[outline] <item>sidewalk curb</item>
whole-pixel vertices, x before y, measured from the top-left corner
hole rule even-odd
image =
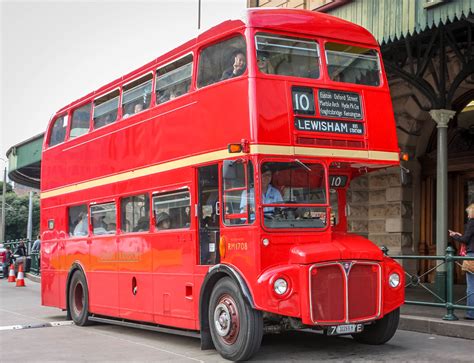
[[[39,283],[41,282],[41,277],[30,273],[26,273],[25,276],[30,280],[34,282]]]
[[[400,318],[399,329],[402,330],[412,331],[429,334],[474,340],[474,322],[465,320],[459,316],[459,321],[447,321],[437,318],[433,318],[408,315],[401,315]]]

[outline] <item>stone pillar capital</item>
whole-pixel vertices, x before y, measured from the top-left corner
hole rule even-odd
[[[437,128],[447,128],[448,126],[449,121],[453,118],[456,113],[455,111],[444,109],[434,109],[429,111],[430,115],[437,125]]]

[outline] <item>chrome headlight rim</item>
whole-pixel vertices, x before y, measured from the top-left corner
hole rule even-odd
[[[389,276],[388,283],[391,288],[397,288],[400,286],[401,280],[400,275],[396,272],[392,272]]]
[[[280,277],[276,279],[273,284],[273,289],[274,293],[278,296],[282,296],[286,294],[289,290],[289,285],[288,280],[282,277]]]

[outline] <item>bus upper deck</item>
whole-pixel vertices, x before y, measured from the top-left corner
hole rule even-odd
[[[64,178],[42,178],[43,198],[78,190],[78,185],[110,175],[124,174],[124,179],[132,177],[130,171],[161,164],[182,159],[184,166],[202,160],[226,157],[227,144],[242,142],[243,151],[253,154],[294,155],[313,157],[332,157],[342,160],[356,160],[373,165],[395,165],[398,160],[398,150],[389,92],[376,42],[365,29],[323,14],[281,10],[248,10],[246,20],[225,22],[137,70],[107,85],[58,111],[49,126],[44,147],[42,176],[58,173]],[[232,74],[234,61],[239,51],[244,55],[244,67],[241,74]]]

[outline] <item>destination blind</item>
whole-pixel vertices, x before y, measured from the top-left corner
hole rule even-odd
[[[326,133],[347,134],[352,135],[364,135],[364,124],[360,122],[343,121],[335,120],[316,119],[310,118],[305,118],[295,117],[295,126],[296,130],[317,132]]]

